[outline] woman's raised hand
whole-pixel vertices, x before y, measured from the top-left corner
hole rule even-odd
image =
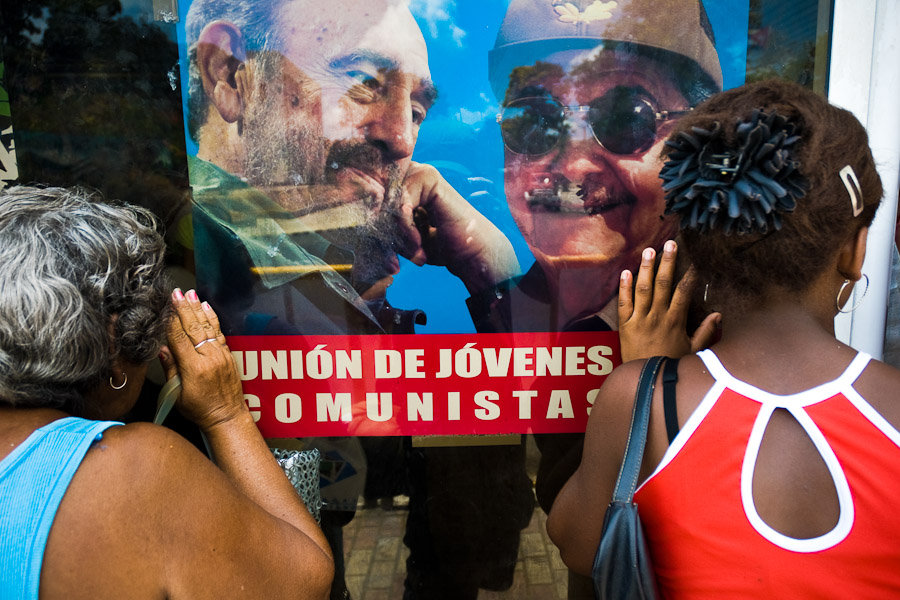
[[[236,366],[219,325],[218,317],[208,303],[200,301],[194,289],[184,294],[177,288],[172,295],[174,311],[167,328],[168,346],[162,349],[160,357],[168,380],[179,374],[182,380],[181,397],[177,404],[181,412],[203,430],[207,430],[232,419],[247,411]]]
[[[721,317],[720,313],[712,313],[706,316],[691,337],[687,332],[687,317],[692,294],[697,282],[692,267],[678,282],[673,292],[676,268],[677,246],[671,239],[664,246],[658,269],[654,270],[656,252],[650,247],[643,251],[641,263],[635,285],[631,271],[623,271],[619,288],[618,311],[621,354],[623,362],[660,355],[676,358],[704,349],[713,342]]]

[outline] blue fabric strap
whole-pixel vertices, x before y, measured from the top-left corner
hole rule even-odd
[[[119,422],[86,420],[74,417],[66,417],[39,428],[0,462],[0,590],[0,599],[37,599],[44,551],[51,527],[61,501],[75,473],[93,442],[101,438],[105,430]]]

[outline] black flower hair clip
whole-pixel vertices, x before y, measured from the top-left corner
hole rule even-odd
[[[718,227],[727,234],[763,233],[781,228],[783,214],[794,210],[797,200],[805,196],[809,184],[798,170],[799,162],[793,158],[794,147],[800,137],[794,134],[794,125],[776,112],[766,113],[756,109],[747,120],[739,122],[736,128],[736,143],[728,147],[719,123],[715,122],[710,130],[692,126],[691,132],[681,132],[665,143],[669,150],[666,162],[660,173],[666,200],[666,214],[678,214],[681,218],[681,227],[704,231]]]

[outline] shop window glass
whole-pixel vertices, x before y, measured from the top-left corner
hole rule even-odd
[[[613,295],[621,268],[633,268],[635,252],[674,233],[660,228],[657,165],[643,157],[658,147],[672,119],[713,91],[772,76],[788,78],[825,93],[832,2],[826,1],[729,0],[676,2],[687,26],[653,12],[651,1],[547,0],[544,13],[529,13],[519,1],[412,2],[406,7],[315,2],[292,23],[303,35],[268,38],[269,13],[252,33],[220,2],[209,2],[211,12],[233,24],[210,31],[201,17],[194,31],[187,11],[201,0],[1,0],[2,86],[0,93],[0,171],[4,183],[82,184],[154,210],[166,226],[173,272],[185,286],[196,284],[223,316],[260,426],[277,447],[318,447],[323,453],[323,524],[339,562],[333,597],[404,597],[433,597],[529,599],[592,597],[584,581],[570,577],[545,533],[545,510],[579,460],[582,429],[599,382],[618,360]],[[576,147],[605,153],[619,174],[561,166],[565,153]],[[421,186],[403,232],[395,236],[409,160]],[[511,259],[503,264],[465,262],[483,232],[491,235],[491,256]],[[578,32],[573,43],[520,44],[553,27]],[[237,139],[255,141],[237,163],[222,153]],[[189,66],[199,53],[222,73],[196,71],[193,89]],[[442,238],[449,214],[457,217],[462,237]],[[398,101],[406,130],[384,115]],[[196,434],[177,420],[171,425],[190,437]],[[233,1],[235,8],[270,5]],[[344,144],[359,137],[369,145]]]

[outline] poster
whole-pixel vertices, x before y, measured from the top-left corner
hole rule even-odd
[[[3,77],[5,69],[5,63],[0,60],[0,189],[18,180],[18,169],[17,165],[9,99],[7,91],[3,82]]]
[[[199,293],[215,307],[240,365],[267,365],[269,378],[244,376],[245,394],[263,432],[271,436],[403,435],[578,432],[584,429],[594,392],[618,360],[615,299],[620,271],[637,267],[640,251],[675,236],[674,220],[661,218],[663,200],[657,176],[659,150],[674,119],[711,92],[743,83],[746,60],[747,1],[708,2],[705,9],[694,0],[499,0],[483,2],[429,0],[327,3],[197,0],[179,3],[179,42],[193,208],[194,247]],[[311,379],[305,358],[314,355],[351,363],[359,377]],[[457,356],[477,360],[479,367],[444,368],[446,356],[455,365]],[[539,355],[562,365],[561,371],[533,368]],[[395,356],[406,371],[400,377],[387,376]]]

